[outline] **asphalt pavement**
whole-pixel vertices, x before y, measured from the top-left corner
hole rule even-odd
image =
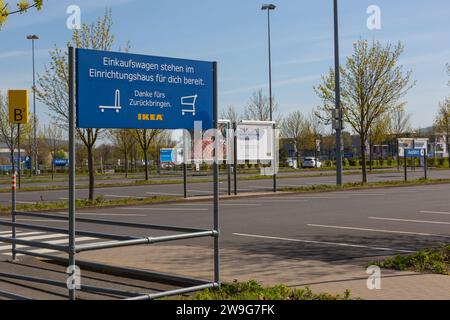
[[[133,198],[141,198],[155,196],[172,196],[183,197],[183,183],[170,184],[144,185],[120,187],[105,187],[95,189],[95,196],[103,196],[106,200]],[[42,191],[30,191],[18,192],[17,197],[18,204],[32,204],[41,201],[67,201],[68,197],[68,190],[44,190]],[[290,177],[289,174],[283,174],[278,180],[278,188],[289,187],[297,187],[324,184],[332,185],[335,184],[335,176],[303,177]],[[239,180],[238,176],[238,192],[258,192],[271,191],[273,188],[272,179],[246,180]],[[188,187],[188,197],[212,195],[212,183],[196,182],[189,180]],[[369,182],[390,181],[400,181],[404,179],[404,172],[374,173],[368,176]],[[431,170],[428,174],[429,178],[450,178],[450,170]],[[353,175],[344,175],[343,182],[356,182],[361,181],[361,174],[355,174]],[[11,193],[0,193],[0,204],[5,205],[9,204],[11,200]],[[77,189],[76,196],[79,200],[88,198],[88,189]],[[423,171],[419,169],[408,173],[410,179],[417,179],[423,177]],[[225,180],[220,183],[220,192],[225,195],[228,190],[228,184]]]

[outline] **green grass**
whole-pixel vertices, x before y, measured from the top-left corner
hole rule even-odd
[[[382,268],[404,271],[412,271],[424,273],[428,273],[450,275],[450,245],[445,245],[438,248],[425,249],[409,255],[400,255],[381,261],[372,262],[371,265],[376,265]]]
[[[105,200],[101,195],[92,201],[85,199],[80,199],[76,200],[76,205],[77,209],[90,208],[112,207],[130,205],[143,205],[167,202],[178,200],[176,197],[161,196],[157,196],[142,198],[130,198],[110,200]],[[21,204],[17,205],[17,211],[27,212],[44,211],[51,211],[68,209],[68,201],[58,201],[56,202],[38,202],[34,204]],[[11,211],[11,206],[0,206],[0,215],[9,215]]]
[[[450,179],[430,179],[426,180],[422,178],[420,179],[404,181],[387,181],[366,183],[358,182],[346,183],[341,186],[331,185],[316,185],[297,187],[285,187],[278,190],[286,192],[295,192],[299,193],[306,192],[327,192],[345,190],[372,189],[390,187],[409,186],[422,185],[443,184],[450,183]]]
[[[94,188],[121,187],[133,186],[152,185],[156,185],[179,184],[183,183],[183,180],[154,180],[138,180],[126,182],[104,183],[96,183]],[[28,191],[37,191],[60,190],[67,190],[69,186],[59,186],[52,185],[48,186],[22,186],[19,190],[23,192]],[[277,178],[282,179],[307,178],[318,177],[334,176],[336,173],[325,173],[321,172],[316,173],[304,174],[292,174],[288,176],[280,175]],[[271,176],[253,175],[255,176],[242,176],[238,178],[241,181],[268,180],[273,178]],[[194,179],[188,179],[188,183],[207,183],[212,182],[212,178],[198,178]],[[380,174],[398,172],[395,170],[378,170],[372,174]],[[360,174],[360,171],[346,171],[343,175],[351,175]],[[77,189],[86,189],[90,186],[87,184],[77,185]],[[6,193],[11,192],[9,187],[0,189],[0,193]],[[221,178],[220,182],[226,182],[227,178]],[[367,173],[371,175],[371,172]]]
[[[410,180],[406,182],[402,181],[393,181],[366,183],[346,183],[342,186],[330,185],[317,185],[298,187],[287,187],[279,189],[278,191],[296,193],[305,193],[326,192],[352,190],[357,190],[372,189],[390,187],[411,186],[422,185],[445,184],[450,183],[450,179],[435,179],[429,180],[420,179],[416,180]],[[101,195],[93,201],[82,199],[77,200],[77,208],[94,208],[111,207],[129,205],[140,205],[178,201],[184,201],[179,197],[157,196],[141,198],[129,198],[110,200],[106,201]],[[66,201],[48,202],[40,201],[34,204],[17,205],[17,211],[47,211],[68,209],[68,205]],[[11,210],[10,206],[0,206],[0,214],[8,214]]]
[[[207,289],[201,292],[188,296],[178,296],[170,298],[173,300],[352,300],[350,293],[347,289],[342,295],[333,295],[326,293],[321,293],[317,294],[312,292],[308,287],[299,289],[294,289],[282,284],[270,287],[264,287],[257,281],[252,280],[248,282],[240,283],[236,281],[228,284],[224,284],[219,288]]]

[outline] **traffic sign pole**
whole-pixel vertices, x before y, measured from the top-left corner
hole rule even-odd
[[[428,165],[428,158],[427,151],[429,150],[425,150],[424,155],[424,177],[426,181],[428,178],[428,171],[427,173]]]
[[[405,149],[404,160],[404,177],[405,183],[408,179],[407,174],[407,162],[406,151]]]
[[[237,167],[238,163],[237,154],[237,124],[235,121],[233,124],[233,156],[234,164],[233,162],[234,187],[234,195],[238,195],[237,184]]]
[[[16,190],[17,186],[16,173],[14,170],[14,164],[13,167],[13,171],[11,185],[12,204],[11,207],[11,214],[12,220],[11,218],[12,226],[12,240],[13,238],[12,247],[12,260],[15,261],[16,259],[16,245],[14,241],[15,241],[16,237],[16,229],[15,225],[16,221]]]
[[[73,47],[69,47],[69,160],[69,222],[69,235],[69,265],[74,271],[76,262],[75,259],[75,225],[76,221],[75,212],[76,208],[75,199],[75,165],[76,161],[75,156],[76,156],[75,145],[75,64],[74,66],[75,58],[75,50]],[[76,289],[73,284],[69,289],[69,300],[76,300]]]
[[[18,187],[20,191],[21,185],[21,155],[20,138],[20,124],[21,123],[17,124],[18,143]]]

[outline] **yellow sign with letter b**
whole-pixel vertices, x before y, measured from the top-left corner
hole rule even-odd
[[[28,90],[8,90],[9,116],[9,122],[13,124],[24,124],[28,123],[29,119],[28,110]]]

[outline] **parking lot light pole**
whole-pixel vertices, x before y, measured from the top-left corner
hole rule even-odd
[[[270,121],[273,121],[273,108],[272,85],[272,77],[271,54],[271,40],[270,17],[270,11],[276,9],[276,6],[273,4],[266,4],[262,5],[261,10],[267,10],[267,14],[268,36],[268,46],[269,80],[269,99],[270,117]],[[275,172],[276,168],[275,169],[275,164],[272,165],[274,171],[273,174],[273,191],[276,192],[277,190],[277,177]],[[275,162],[275,158],[276,156],[277,155],[273,154],[274,159],[273,162]],[[275,124],[274,126],[273,130],[274,128],[275,130]],[[274,151],[277,152],[277,150]]]
[[[31,40],[32,44],[32,58],[33,80],[33,133],[33,148],[35,167],[35,173],[37,176],[38,170],[38,164],[37,153],[38,155],[37,146],[37,130],[36,125],[37,127],[36,108],[36,103],[35,70],[35,48],[34,41],[39,39],[40,38],[36,35],[28,35],[26,39]],[[30,162],[30,176],[32,171],[32,166]]]
[[[342,185],[342,143],[341,139],[342,133],[342,113],[340,97],[340,74],[339,51],[338,12],[338,0],[334,0],[334,43],[335,65],[335,94],[336,124],[335,128],[336,132],[336,182],[338,186]]]

